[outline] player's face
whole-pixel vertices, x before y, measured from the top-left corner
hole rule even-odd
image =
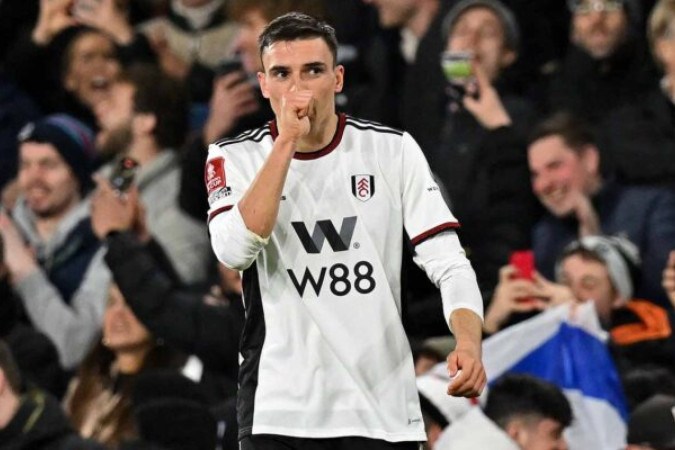
[[[505,47],[505,35],[502,23],[492,9],[483,7],[475,7],[467,10],[457,19],[447,42],[446,50],[453,52],[462,51],[468,51],[472,52],[477,63],[481,65],[491,81],[497,78],[501,69],[511,64],[515,59],[515,53]]]
[[[573,13],[572,26],[572,41],[577,45],[585,50],[593,57],[599,59],[612,55],[623,41],[627,33],[628,23],[627,15],[617,0],[584,0],[581,2],[582,12]]]
[[[276,115],[280,115],[282,99],[289,92],[309,90],[313,93],[313,106],[308,115],[311,122],[320,123],[335,113],[335,94],[342,90],[344,75],[344,67],[335,65],[332,53],[324,40],[320,38],[313,38],[300,40],[275,42],[264,51],[262,59],[264,68],[258,75],[263,95],[270,100],[271,106]]]
[[[595,151],[588,149],[578,153],[569,148],[559,136],[547,136],[532,143],[528,150],[528,159],[533,190],[543,205],[554,215],[558,217],[570,216],[578,202],[579,195],[589,195],[593,181],[598,175],[595,160],[589,152]]]
[[[26,142],[21,144],[19,152],[19,164],[18,181],[20,190],[24,197],[30,210],[39,217],[45,218],[58,217],[63,215],[80,201],[79,184],[71,169],[52,144],[32,142]]]
[[[108,96],[110,87],[120,72],[120,65],[115,55],[115,50],[113,42],[103,34],[96,32],[87,32],[78,36],[70,46],[69,57],[64,82],[66,89],[73,94],[84,104],[91,108]]]
[[[364,0],[365,3],[371,4],[377,8],[380,25],[384,28],[394,28],[403,26],[416,14],[416,2],[413,0]]]
[[[597,312],[600,319],[603,324],[609,324],[610,322],[612,309],[617,305],[620,300],[617,296],[616,292],[612,285],[608,272],[605,265],[597,261],[584,258],[578,254],[572,254],[563,260],[562,265],[562,277],[560,281],[571,289],[579,302],[584,302],[590,300],[594,301]]]
[[[560,423],[551,419],[545,418],[546,419],[528,421],[512,436],[522,450],[567,450],[568,446],[563,436],[563,428]]]
[[[110,287],[108,303],[104,314],[103,331],[103,338],[106,346],[113,351],[125,351],[141,349],[141,348],[150,346],[151,336],[147,329],[141,324],[126,303],[124,298],[119,290],[115,285]]]

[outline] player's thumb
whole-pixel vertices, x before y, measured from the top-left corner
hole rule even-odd
[[[459,369],[459,365],[458,356],[456,352],[452,352],[449,356],[447,362],[448,360],[448,364],[447,366],[448,370],[448,374],[451,378],[454,377]]]

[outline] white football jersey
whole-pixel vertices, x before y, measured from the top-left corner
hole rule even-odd
[[[238,404],[240,435],[269,434],[316,438],[361,436],[392,441],[422,441],[426,439],[417,393],[411,352],[401,321],[400,271],[404,227],[415,245],[436,234],[459,226],[445,203],[419,146],[408,133],[340,114],[337,131],[329,146],[311,153],[296,153],[288,171],[274,231],[252,266],[243,272],[244,294],[247,315],[241,350],[240,388]],[[235,206],[254,179],[272,149],[277,126],[273,123],[210,146],[205,173],[210,205],[209,220]]]

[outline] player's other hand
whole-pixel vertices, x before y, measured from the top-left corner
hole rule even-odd
[[[448,395],[459,397],[475,397],[481,394],[487,382],[486,374],[481,359],[481,352],[479,348],[462,347],[460,343],[455,349],[447,358],[448,364],[448,372],[451,379],[447,391]]]
[[[306,90],[298,90],[293,88],[284,95],[282,99],[280,118],[278,118],[279,136],[293,141],[297,141],[303,137],[309,134],[311,127],[310,119],[313,115],[314,100],[312,91]]]

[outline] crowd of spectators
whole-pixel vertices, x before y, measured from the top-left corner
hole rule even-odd
[[[214,260],[209,244],[204,169],[209,144],[267,123],[274,115],[257,86],[256,74],[261,68],[257,37],[273,18],[293,10],[324,18],[335,26],[340,43],[337,62],[346,67],[345,88],[335,99],[340,111],[410,132],[420,145],[452,211],[462,224],[458,235],[475,270],[485,303],[484,334],[488,336],[556,305],[594,301],[601,325],[609,332],[611,349],[633,414],[629,423],[629,449],[675,449],[675,415],[664,414],[675,402],[675,0],[218,0],[42,0],[35,2],[3,0],[0,9],[0,448],[236,448],[235,406],[239,338],[245,322],[240,275]],[[461,448],[482,448],[492,435],[503,448],[534,449],[544,441],[529,439],[547,425],[550,448],[565,448],[561,432],[575,419],[559,388],[532,377],[516,376],[494,382],[485,407],[448,419],[424,412],[431,443],[437,438],[433,423],[453,430],[445,435]],[[404,320],[420,375],[447,354],[448,347],[429,344],[448,333],[439,295],[414,264],[411,249],[404,256]],[[524,277],[510,261],[512,253],[531,249],[536,270]],[[136,177],[124,192],[110,182],[130,157]]]

